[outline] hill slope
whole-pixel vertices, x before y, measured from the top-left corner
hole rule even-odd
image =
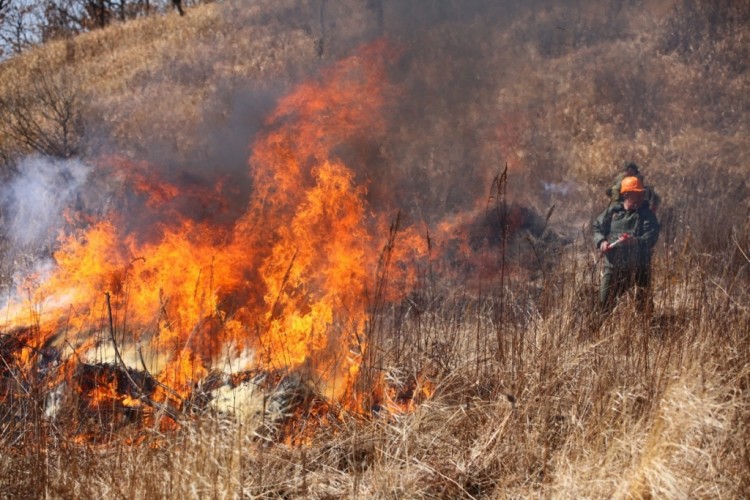
[[[421,2],[260,0],[208,3],[178,15],[142,19],[40,47],[0,65],[0,145],[5,167],[2,191],[4,318],[0,323],[1,489],[13,496],[72,496],[449,497],[742,497],[750,490],[748,435],[750,232],[748,220],[750,2],[677,1],[427,1]],[[592,251],[587,223],[605,204],[603,190],[622,163],[633,159],[662,196],[662,232],[654,263],[654,315],[646,316],[626,297],[609,318],[598,318],[593,304],[600,263]],[[84,376],[107,373],[109,394],[95,395]],[[293,375],[258,397],[258,372],[269,381],[279,372]],[[221,380],[227,406],[204,404]],[[271,413],[278,399],[298,403],[283,417]]]

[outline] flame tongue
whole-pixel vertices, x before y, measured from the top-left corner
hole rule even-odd
[[[342,399],[357,371],[364,345],[353,346],[366,317],[364,290],[375,269],[380,248],[369,232],[384,225],[367,214],[365,190],[354,171],[335,152],[354,139],[364,140],[385,132],[385,121],[381,112],[391,91],[385,77],[386,62],[394,51],[380,41],[331,67],[320,80],[301,85],[282,101],[267,122],[267,132],[257,138],[250,161],[254,192],[247,210],[231,230],[181,216],[174,201],[182,195],[174,184],[162,181],[144,165],[113,157],[105,163],[141,203],[140,209],[107,214],[105,219],[91,221],[82,216],[70,216],[70,222],[86,226],[62,236],[54,258],[56,267],[48,278],[39,280],[27,302],[17,302],[9,308],[12,323],[21,323],[25,310],[40,311],[39,346],[64,329],[66,341],[76,349],[90,349],[91,338],[148,344],[147,367],[169,391],[154,390],[156,399],[185,398],[215,363],[246,349],[255,349],[254,366],[267,369],[306,370],[320,383],[319,390],[331,398]],[[92,395],[92,405],[115,399],[118,386],[109,378]],[[134,395],[121,395],[120,404],[131,407],[139,404]],[[134,231],[133,219],[144,221],[145,231]],[[214,197],[209,189],[200,196]],[[120,362],[112,357],[99,361]],[[235,368],[249,369],[248,363]]]
[[[341,341],[341,330],[355,331],[364,319],[364,305],[361,294],[367,273],[365,256],[369,238],[363,228],[363,207],[361,191],[352,185],[351,173],[340,164],[326,163],[315,169],[316,184],[308,193],[289,225],[279,229],[279,240],[261,269],[266,287],[265,302],[272,306],[266,316],[269,327],[262,340],[268,362],[273,366],[297,366],[309,359],[322,360],[323,351]],[[348,316],[335,318],[336,313],[348,312]]]
[[[365,189],[357,185],[354,171],[332,154],[335,149],[356,137],[371,137],[386,130],[382,110],[390,91],[385,76],[385,63],[393,50],[380,42],[330,68],[322,81],[307,83],[282,100],[268,122],[269,132],[255,143],[251,162],[257,193],[235,231],[235,246],[253,250],[254,266],[264,287],[262,321],[264,325],[258,344],[262,361],[272,368],[304,366],[313,370],[328,396],[337,398],[345,394],[352,373],[356,373],[359,358],[349,350],[354,343],[354,335],[365,319],[364,288],[374,269],[378,253],[368,229],[379,222],[366,220]]]

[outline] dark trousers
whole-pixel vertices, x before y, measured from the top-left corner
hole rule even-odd
[[[608,312],[612,310],[616,304],[618,298],[634,286],[636,287],[636,299],[639,310],[645,312],[649,312],[652,307],[652,303],[650,293],[650,268],[647,266],[638,266],[634,268],[613,267],[605,266],[600,286],[600,306],[604,312]]]

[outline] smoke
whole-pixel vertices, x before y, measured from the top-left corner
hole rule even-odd
[[[112,151],[148,161],[161,178],[175,186],[212,185],[219,179],[227,179],[221,194],[229,207],[219,222],[229,224],[241,214],[254,189],[247,163],[255,137],[267,127],[265,120],[283,95],[374,40],[382,38],[401,52],[388,69],[388,80],[402,92],[386,111],[390,129],[378,137],[364,133],[337,147],[334,155],[355,172],[357,184],[367,186],[369,203],[375,211],[400,211],[414,220],[437,224],[446,216],[476,208],[478,201],[486,199],[493,178],[509,161],[514,169],[515,150],[498,144],[499,133],[503,144],[522,145],[519,131],[498,132],[509,119],[520,125],[532,109],[506,109],[498,97],[521,76],[522,67],[510,67],[521,44],[506,40],[511,26],[532,10],[519,0],[428,0],[421,2],[399,2],[392,0],[350,0],[334,2],[323,0],[260,0],[249,10],[244,2],[226,2],[220,28],[228,36],[197,40],[190,54],[171,54],[166,58],[180,63],[158,65],[138,76],[138,87],[154,90],[132,95],[132,109],[153,108],[152,113],[106,110],[107,115],[123,117],[111,126]],[[558,174],[547,167],[545,181],[559,182]],[[202,219],[185,206],[191,218]],[[555,23],[548,29],[560,31]],[[196,102],[196,93],[205,97]]]
[[[682,109],[699,109],[708,132],[733,130],[746,119],[739,115],[746,105],[716,106],[716,102],[747,102],[741,87],[730,82],[716,86],[718,70],[697,81],[679,64],[667,72],[664,55],[687,39],[700,45],[716,26],[697,31],[691,24],[702,16],[686,15],[661,43],[664,16],[672,11],[670,2],[641,2],[570,0],[563,2],[504,0],[425,0],[417,3],[392,0],[259,0],[250,8],[240,1],[224,2],[215,27],[221,36],[198,37],[185,47],[175,46],[160,60],[156,58],[128,85],[143,90],[121,98],[106,99],[99,115],[118,118],[97,128],[111,142],[101,148],[149,163],[148,170],[160,180],[181,188],[222,184],[216,197],[225,203],[202,204],[184,194],[169,201],[169,208],[148,218],[131,202],[127,220],[134,226],[154,227],[177,212],[199,221],[210,220],[227,227],[242,215],[255,188],[248,164],[255,138],[268,130],[267,118],[282,96],[371,41],[383,38],[400,52],[388,65],[388,84],[398,88],[400,95],[389,103],[387,131],[377,136],[366,130],[331,152],[355,173],[357,185],[366,186],[368,203],[373,211],[396,212],[435,226],[450,216],[485,207],[494,175],[509,166],[509,198],[542,213],[557,204],[556,218],[571,206],[570,218],[587,219],[589,207],[581,208],[580,199],[593,193],[592,184],[607,182],[615,167],[630,158],[647,167],[649,177],[657,180],[656,163],[666,164],[698,141],[670,139],[685,133],[673,113]],[[21,175],[2,191],[3,208],[12,224],[5,225],[14,246],[44,246],[52,242],[65,205],[75,202],[75,183],[91,182],[69,173],[40,185],[50,172],[39,172],[37,187],[63,190],[35,207],[16,195],[29,175]],[[697,152],[709,165],[726,156]],[[683,92],[687,80],[696,92]]]
[[[30,156],[21,160],[17,168],[18,174],[0,190],[0,202],[5,220],[5,235],[12,249],[35,253],[51,246],[65,222],[64,217],[66,210],[74,208],[79,199],[79,195],[89,176],[91,168],[78,159],[57,159],[40,156]]]
[[[543,239],[554,206],[572,234],[587,216],[581,179],[592,186],[609,165],[632,159],[641,164],[670,158],[670,147],[697,150],[678,127],[686,113],[672,110],[699,109],[709,115],[719,102],[748,102],[731,80],[712,95],[690,74],[677,81],[682,62],[664,71],[658,33],[634,37],[637,26],[648,26],[634,9],[607,9],[625,2],[611,0],[599,9],[590,1],[525,5],[520,1],[450,0],[400,2],[393,0],[259,0],[254,10],[239,2],[228,3],[224,35],[204,38],[144,70],[128,99],[103,99],[101,116],[118,117],[98,131],[110,138],[113,155],[100,157],[93,168],[81,161],[28,157],[18,167],[18,173],[0,192],[6,242],[15,251],[49,256],[68,213],[109,213],[117,228],[108,269],[86,280],[91,298],[108,289],[126,290],[133,299],[138,279],[159,284],[142,288],[142,307],[128,309],[130,328],[137,310],[150,318],[178,317],[178,290],[193,290],[183,296],[200,334],[188,339],[206,359],[215,358],[223,335],[245,334],[268,305],[270,327],[259,343],[285,342],[272,353],[289,358],[288,339],[299,338],[300,358],[325,351],[320,331],[328,335],[328,347],[345,339],[312,311],[328,311],[334,301],[357,324],[360,292],[367,287],[367,274],[364,241],[386,240],[385,225],[373,224],[367,231],[351,223],[335,234],[329,227],[336,218],[357,221],[375,215],[379,221],[399,212],[406,236],[425,233],[455,269],[490,276],[494,270],[476,257],[487,245],[499,246],[506,234],[525,233]],[[491,192],[496,174],[508,167],[508,210],[489,210],[500,194]],[[337,197],[323,196],[316,166],[346,189]],[[383,49],[375,74],[368,73],[368,47]],[[529,261],[528,269],[540,268],[558,257],[553,251]],[[342,282],[353,296],[326,294],[325,286]],[[350,58],[341,79],[326,83],[326,75]],[[203,288],[217,292],[217,304],[204,309]],[[185,217],[201,224],[193,231],[179,231]],[[339,272],[345,279],[333,280],[322,262]],[[697,92],[684,92],[684,81],[693,82]],[[39,271],[50,259],[39,259],[31,264]],[[338,242],[341,252],[331,252],[328,239]],[[156,254],[173,246],[187,251]],[[313,241],[306,255],[299,241]],[[314,92],[293,98],[303,86]],[[747,148],[737,141],[738,159]],[[204,322],[208,310],[221,312]],[[72,282],[62,273],[58,285]],[[254,27],[236,36],[235,28]],[[310,199],[322,201],[310,211]]]

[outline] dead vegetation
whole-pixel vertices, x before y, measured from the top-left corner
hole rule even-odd
[[[381,29],[415,51],[399,62],[401,82],[414,97],[381,145],[358,143],[344,153],[382,167],[383,184],[372,181],[371,197],[396,185],[410,217],[434,218],[485,198],[499,159],[508,164],[509,197],[525,223],[548,212],[544,225],[566,237],[549,246],[539,222],[502,255],[496,240],[463,281],[439,272],[452,267],[440,262],[417,262],[419,284],[394,301],[377,300],[370,319],[380,356],[365,368],[386,379],[392,391],[362,414],[328,407],[309,386],[295,384],[271,411],[282,376],[227,381],[223,373],[204,378],[179,426],[164,426],[156,404],[141,410],[117,401],[94,407],[86,397],[59,403],[68,411],[50,416],[50,377],[18,370],[16,354],[24,336],[9,331],[0,337],[0,488],[9,497],[511,498],[688,498],[746,497],[750,488],[750,366],[750,227],[748,223],[748,123],[747,22],[739,4],[684,2],[646,2],[646,10],[592,8],[576,17],[550,7],[519,15],[489,41],[482,19],[427,24],[418,37],[388,30],[400,10],[385,2],[379,6]],[[179,165],[199,151],[216,152],[220,134],[235,125],[248,134],[262,119],[238,123],[234,108],[261,113],[256,97],[268,98],[321,64],[319,22],[317,2],[222,2],[194,7],[187,16],[141,19],[35,49],[0,66],[0,97],[20,102],[44,88],[25,83],[42,68],[50,68],[50,89],[63,91],[51,104],[70,103],[70,113],[44,119],[45,107],[28,111],[60,156],[111,149]],[[653,317],[642,316],[628,298],[601,324],[592,318],[598,272],[585,223],[602,206],[604,188],[622,159],[635,159],[665,200],[658,214],[664,226],[655,258]],[[72,380],[102,375],[133,399],[157,390],[147,372],[104,363],[81,368]],[[363,35],[351,23],[326,26],[326,58]],[[5,120],[0,152],[16,152],[37,127],[18,136],[18,122]],[[503,221],[489,209],[485,220],[474,222],[475,245],[482,247],[487,226],[498,227]],[[476,48],[479,66],[445,57],[453,48],[465,54]],[[243,137],[242,157],[216,158],[246,166],[248,137]],[[239,419],[235,410],[242,392],[253,394]],[[410,408],[402,412],[385,411],[387,400]],[[351,1],[337,8],[363,15]],[[24,147],[43,151],[49,144],[27,142]],[[401,284],[384,280],[375,285],[397,290]],[[298,424],[281,433],[278,421]],[[75,74],[74,88],[60,77]],[[500,276],[498,262],[512,271]]]
[[[147,427],[131,435],[124,426],[103,445],[74,443],[64,419],[33,417],[41,411],[40,389],[31,384],[27,394],[4,405],[18,409],[14,417],[4,416],[2,472],[5,491],[30,492],[53,496],[139,496],[380,497],[465,497],[498,498],[524,496],[706,498],[744,496],[749,485],[747,441],[750,407],[747,395],[750,315],[746,286],[734,285],[725,278],[690,271],[707,259],[690,250],[669,263],[664,253],[657,257],[656,305],[653,317],[645,318],[626,299],[598,329],[591,330],[591,306],[584,300],[593,285],[590,269],[576,269],[572,252],[538,296],[525,295],[525,284],[510,279],[505,297],[507,308],[524,311],[502,327],[501,346],[495,343],[497,296],[471,298],[464,296],[427,297],[425,309],[403,306],[381,312],[391,318],[381,323],[387,348],[382,368],[394,386],[414,375],[433,385],[430,395],[404,414],[342,415],[292,447],[259,434],[257,424],[211,412],[185,420],[179,429],[167,432]],[[33,478],[17,472],[31,468],[45,473]],[[732,250],[720,257],[730,266]],[[297,423],[311,425],[311,413]],[[537,306],[551,303],[543,314]],[[748,268],[747,260],[734,269]]]

